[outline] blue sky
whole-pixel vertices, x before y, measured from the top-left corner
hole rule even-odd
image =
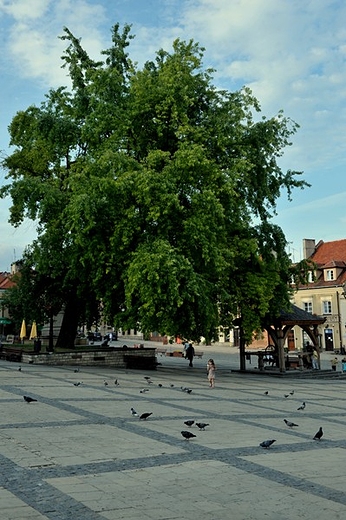
[[[313,187],[293,192],[292,202],[283,194],[278,205],[278,215],[274,220],[285,231],[293,261],[302,257],[302,239],[307,238],[327,241],[346,238],[346,186],[345,177],[346,155],[346,3],[342,0],[72,0],[0,0],[1,53],[0,58],[0,148],[2,155],[9,152],[8,125],[16,112],[33,104],[39,105],[49,88],[67,84],[66,72],[60,66],[64,43],[58,39],[65,25],[78,37],[82,38],[82,44],[92,57],[98,58],[100,50],[109,47],[112,24],[132,23],[132,33],[136,36],[130,47],[130,57],[141,65],[161,48],[170,49],[173,40],[178,37],[185,40],[194,39],[206,48],[204,64],[215,69],[214,84],[232,91],[248,85],[260,102],[264,116],[273,116],[281,109],[301,126],[280,163],[283,169],[304,171],[304,178]],[[28,221],[16,230],[7,223],[10,201],[0,201],[0,271],[8,271],[12,261],[20,258],[24,247],[35,237],[35,225]],[[0,171],[0,185],[5,182],[5,172]]]

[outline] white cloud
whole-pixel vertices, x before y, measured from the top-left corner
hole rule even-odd
[[[12,16],[16,20],[20,21],[26,19],[33,19],[42,17],[45,13],[49,6],[50,2],[49,0],[13,0],[15,1],[7,0],[0,0],[0,13]]]
[[[239,87],[245,83],[251,88],[263,107],[263,112],[269,116],[281,109],[301,125],[298,135],[300,150],[293,148],[287,152],[290,158],[299,153],[302,169],[326,165],[331,160],[343,161],[345,150],[344,142],[346,79],[345,57],[346,39],[344,24],[346,17],[346,4],[329,0],[309,2],[278,0],[202,0],[187,4],[184,13],[186,32],[193,34],[194,38],[207,48],[206,59],[213,63],[218,72],[216,78],[227,88]]]
[[[83,46],[87,49],[91,56],[99,56],[99,52],[102,48],[103,36],[98,27],[105,19],[105,13],[103,7],[97,4],[91,4],[83,0],[72,1],[68,0],[47,1],[37,0],[31,16],[27,16],[26,12],[28,7],[32,2],[17,0],[11,4],[11,9],[5,5],[1,8],[8,15],[12,15],[13,19],[10,27],[7,48],[21,76],[27,78],[36,78],[48,87],[52,87],[67,83],[67,72],[61,68],[62,63],[61,56],[67,44],[58,37],[63,35],[63,27],[67,26],[76,37],[81,37]]]

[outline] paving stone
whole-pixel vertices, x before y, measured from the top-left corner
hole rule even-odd
[[[206,359],[195,359],[193,369],[188,368],[184,359],[166,357],[155,373],[150,373],[153,383],[149,386],[143,376],[149,375],[143,370],[124,370],[105,367],[84,367],[76,374],[71,367],[60,367],[27,365],[19,372],[17,363],[0,361],[0,501],[1,519],[66,520],[138,519],[143,520],[219,520],[232,517],[236,520],[286,520],[326,518],[333,520],[345,517],[344,475],[346,408],[344,393],[345,380],[339,379],[301,379],[264,377],[254,371],[245,375],[237,373],[238,352],[226,347],[204,347],[205,356],[214,358],[218,367],[215,389],[209,389],[205,371]],[[209,423],[204,431],[183,424],[188,419]],[[130,414],[131,406],[139,412],[154,412],[145,422]],[[258,444],[265,439],[277,439],[271,448],[263,449]],[[187,442],[180,434],[187,428],[197,436]],[[321,441],[314,441],[313,436],[321,425],[325,431]],[[26,404],[22,395],[30,395],[38,400],[34,403]],[[284,418],[297,423],[299,427],[287,428]],[[304,411],[296,410],[304,400],[307,404]],[[181,386],[192,388],[191,394],[182,391]],[[117,378],[120,386],[111,385]],[[145,387],[149,392],[139,393]],[[81,381],[77,388],[72,384]]]

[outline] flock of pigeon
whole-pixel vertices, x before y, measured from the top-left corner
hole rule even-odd
[[[274,439],[266,440],[260,443],[260,446],[267,449],[271,447],[270,446],[276,442],[275,438]],[[323,435],[323,430],[321,426],[318,431],[316,433],[313,438],[313,440],[321,440],[321,439]],[[285,424],[290,428],[298,427],[299,425],[286,419],[284,419]],[[296,410],[300,411],[304,410],[306,406],[306,402],[303,402]],[[294,394],[294,390],[293,390],[287,394],[284,394],[284,398],[289,398],[289,396],[293,396]],[[265,391],[263,395],[269,395],[269,391]]]
[[[183,422],[186,426],[191,427],[195,424],[198,427],[199,431],[204,431],[209,424],[201,422],[196,422],[193,420],[187,420]],[[141,420],[145,420],[153,414],[153,412],[145,412],[139,415],[132,406],[130,410],[132,416],[137,417]],[[269,439],[260,443],[259,446],[266,449],[270,448],[276,441],[276,439]],[[186,430],[182,430],[181,435],[187,440],[197,437],[196,435],[190,431]],[[321,426],[314,436],[312,440],[321,440],[324,431]],[[299,427],[299,425],[284,418],[284,422],[290,429]],[[37,402],[37,399],[24,395],[23,397],[25,402],[28,403]],[[192,389],[181,385],[181,390],[191,395]],[[144,377],[148,385],[154,384],[149,375]],[[303,411],[306,407],[306,403],[304,402],[296,409],[299,411]],[[294,395],[294,390],[284,395],[286,399]],[[148,388],[142,388],[139,393],[144,393],[148,391]],[[74,386],[79,386],[83,383],[79,381],[74,383]],[[120,386],[117,378],[114,382],[115,386]],[[109,385],[108,381],[104,380],[104,385],[107,386]],[[264,395],[269,395],[269,391],[265,391]],[[80,369],[75,369],[74,372],[78,373]],[[162,384],[158,384],[158,387],[162,387]],[[169,387],[175,387],[172,383]],[[22,370],[20,366],[18,370]]]
[[[189,427],[193,426],[195,424],[199,429],[199,431],[203,431],[210,424],[201,422],[196,422],[193,420],[184,421],[184,424]],[[129,411],[133,417],[139,417],[140,420],[145,420],[152,415],[152,412],[148,412],[140,414],[136,412],[136,411],[132,406]],[[193,438],[197,436],[190,431],[184,430],[180,434],[187,440],[188,440]],[[180,386],[181,390],[186,393],[190,394],[192,393],[192,389],[184,386]],[[149,376],[144,376],[144,378],[150,386],[153,382]],[[144,388],[139,392],[142,393],[149,390]],[[158,387],[162,387],[162,384],[158,384]],[[170,383],[170,387],[174,387],[174,385]]]

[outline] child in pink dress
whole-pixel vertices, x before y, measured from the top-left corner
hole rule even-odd
[[[215,375],[216,367],[213,359],[209,359],[207,365],[207,372],[209,384],[211,388],[214,388],[215,386]]]

